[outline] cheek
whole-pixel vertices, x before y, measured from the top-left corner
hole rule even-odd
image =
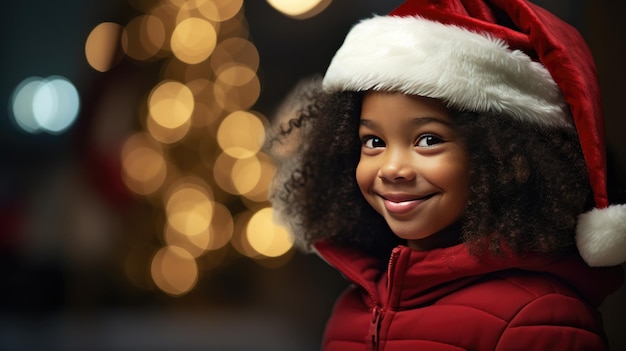
[[[372,181],[372,168],[370,164],[369,167],[367,162],[359,161],[356,170],[356,180],[359,187],[362,193],[366,193],[367,189],[371,186]]]
[[[454,195],[455,199],[460,202],[464,204],[467,202],[469,195],[469,189],[470,185],[469,172],[467,167],[458,165],[454,167],[450,167],[445,175],[442,175],[442,179],[445,179],[446,186],[450,193]]]

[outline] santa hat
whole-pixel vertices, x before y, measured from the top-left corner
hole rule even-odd
[[[581,256],[591,266],[611,266],[626,262],[626,205],[608,205],[604,126],[595,64],[586,43],[578,31],[546,10],[525,0],[408,0],[387,16],[377,16],[364,20],[353,27],[332,60],[323,80],[324,88],[330,91],[390,90],[442,99],[452,107],[477,111],[496,111],[537,125],[576,128],[586,162],[596,207],[578,217],[576,241]]]

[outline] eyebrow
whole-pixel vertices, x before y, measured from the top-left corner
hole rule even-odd
[[[423,117],[416,117],[411,119],[411,124],[416,126],[420,126],[425,125],[431,123],[437,123],[442,124],[450,128],[453,128],[453,124],[450,122],[441,118],[428,116]],[[375,121],[367,119],[360,119],[360,125],[368,127],[374,127],[378,124]]]

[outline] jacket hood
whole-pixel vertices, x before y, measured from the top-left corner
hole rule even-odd
[[[320,242],[315,245],[316,252],[328,263],[337,269],[350,281],[364,288],[373,304],[390,303],[415,306],[430,301],[462,287],[486,275],[513,270],[518,270],[548,274],[556,277],[571,287],[594,307],[598,307],[606,297],[617,290],[624,281],[624,273],[621,266],[603,267],[589,267],[578,254],[553,257],[542,255],[530,255],[520,256],[508,251],[499,256],[488,254],[477,256],[471,255],[464,244],[427,251],[416,251],[404,246],[397,246],[392,252],[388,262],[372,257],[357,249],[334,245],[328,242]],[[383,274],[388,274],[388,280],[402,281],[403,291],[397,302],[385,301],[387,297],[379,293],[380,289],[378,284],[386,284],[387,280],[381,278]]]

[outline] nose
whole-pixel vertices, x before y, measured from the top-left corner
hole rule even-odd
[[[416,171],[411,161],[412,155],[407,151],[388,149],[378,173],[379,178],[393,182],[410,181],[416,179]]]

